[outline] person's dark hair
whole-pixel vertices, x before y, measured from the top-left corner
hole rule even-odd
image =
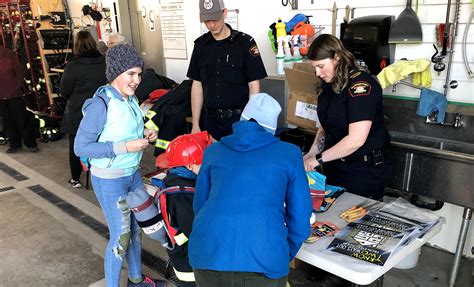
[[[336,37],[330,34],[322,34],[313,41],[309,49],[307,57],[313,61],[317,61],[327,59],[332,59],[339,58],[336,64],[334,78],[332,84],[333,92],[340,93],[347,83],[348,79],[349,71],[356,66],[355,58],[353,54],[345,48],[340,40]],[[322,85],[317,88],[317,94],[321,93]]]
[[[73,50],[74,56],[78,56],[90,50],[97,50],[97,44],[90,32],[83,30],[84,31],[79,31],[76,35]]]

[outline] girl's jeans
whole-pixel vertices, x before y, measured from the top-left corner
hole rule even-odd
[[[142,278],[141,259],[141,231],[133,214],[126,203],[126,197],[129,192],[144,188],[139,169],[133,175],[112,179],[107,179],[91,176],[93,188],[101,207],[107,223],[110,237],[105,254],[104,268],[107,287],[116,287],[120,285],[120,274],[123,263],[123,259],[126,258],[129,278]]]

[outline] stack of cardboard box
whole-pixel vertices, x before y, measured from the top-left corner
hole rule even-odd
[[[315,69],[308,63],[295,63],[293,69],[285,69],[285,73],[289,88],[289,92],[287,110],[287,123],[301,128],[305,130],[316,131],[317,123],[318,120],[316,111],[317,103],[316,86],[321,85],[321,81],[315,74]]]

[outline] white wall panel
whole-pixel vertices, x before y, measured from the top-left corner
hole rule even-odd
[[[239,30],[254,36],[260,49],[265,66],[269,75],[276,75],[276,68],[275,57],[267,38],[268,26],[280,17],[286,22],[297,13],[302,13],[313,16],[312,24],[321,25],[325,28],[323,33],[331,33],[332,13],[327,9],[332,9],[333,0],[299,0],[299,10],[293,10],[289,7],[282,7],[281,1],[271,0],[225,0],[228,9],[239,9]],[[423,34],[423,44],[398,44],[396,48],[395,59],[407,58],[412,59],[423,58],[430,59],[434,52],[432,45],[435,41],[435,24],[444,23],[446,18],[447,0],[419,0],[418,15],[422,24]],[[451,78],[459,81],[459,89],[449,91],[448,97],[449,101],[474,103],[472,92],[474,88],[473,80],[467,78],[467,74],[462,61],[461,42],[467,19],[471,11],[471,1],[462,0],[461,4],[458,34],[455,42],[453,58],[453,67],[451,71]],[[196,0],[185,0],[186,43],[188,54],[188,60],[166,59],[166,75],[179,82],[185,79],[187,69],[193,48],[194,40],[200,36],[199,14]],[[355,17],[374,15],[393,15],[397,17],[406,5],[406,0],[337,0],[336,3],[338,8],[336,33],[339,34],[339,26],[343,19],[345,6],[349,5],[355,9]],[[69,0],[72,15],[78,19],[81,14],[80,8],[91,1],[85,0]],[[474,27],[471,27],[468,37],[468,57],[474,70]],[[445,72],[438,75],[432,70],[432,75],[435,80],[432,89],[439,91],[443,91]],[[455,0],[452,0],[450,20],[453,18]],[[112,0],[103,0],[103,6],[111,6]],[[405,96],[403,89],[397,89],[397,95]],[[414,1],[412,6],[415,11],[415,1]]]
[[[239,30],[246,32],[255,37],[263,58],[267,71],[269,75],[276,75],[276,69],[275,56],[272,51],[267,36],[268,26],[280,17],[287,22],[296,12],[314,16],[312,22],[317,25],[321,25],[325,28],[323,32],[331,33],[332,13],[327,9],[332,9],[333,1],[329,0],[314,1],[312,6],[310,0],[299,0],[300,10],[294,11],[287,7],[283,7],[279,1],[267,0],[257,1],[241,0],[226,0],[226,6],[230,9],[239,9]],[[423,43],[398,45],[396,47],[395,59],[400,59],[404,57],[411,59],[423,58],[430,59],[434,52],[432,45],[436,39],[435,32],[435,23],[445,23],[447,4],[447,0],[420,0],[418,9],[424,35]],[[468,79],[462,61],[461,46],[462,34],[466,26],[465,23],[471,10],[470,3],[462,0],[460,19],[453,57],[452,79],[460,81],[459,89],[450,91],[448,98],[450,101],[474,103],[473,95],[468,91],[474,88],[472,79]],[[339,25],[343,20],[345,6],[349,5],[355,9],[355,18],[359,17],[379,14],[397,16],[406,6],[406,0],[393,0],[383,1],[371,0],[341,1],[336,2],[339,8],[337,22],[338,26],[336,30],[339,35]],[[185,1],[185,11],[187,30],[188,60],[184,61],[178,60],[167,60],[167,75],[179,81],[185,79],[188,62],[192,52],[194,39],[200,35],[198,12],[195,1]],[[474,52],[470,53],[474,46],[474,26],[470,31],[468,38],[468,58],[474,63]],[[442,72],[439,76],[433,70],[433,78],[440,81],[434,81],[433,89],[442,91],[444,82],[443,78],[446,73]],[[454,11],[454,4],[451,8],[452,16]],[[404,95],[402,90],[396,94]]]

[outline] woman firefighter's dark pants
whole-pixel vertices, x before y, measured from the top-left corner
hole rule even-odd
[[[375,166],[372,161],[367,162],[357,161],[352,162],[337,160],[326,163],[323,167],[324,174],[327,176],[327,183],[333,185],[344,187],[348,192],[372,199],[379,200],[383,198],[384,192],[384,187],[391,174],[391,156],[389,152],[384,152],[384,162]]]

